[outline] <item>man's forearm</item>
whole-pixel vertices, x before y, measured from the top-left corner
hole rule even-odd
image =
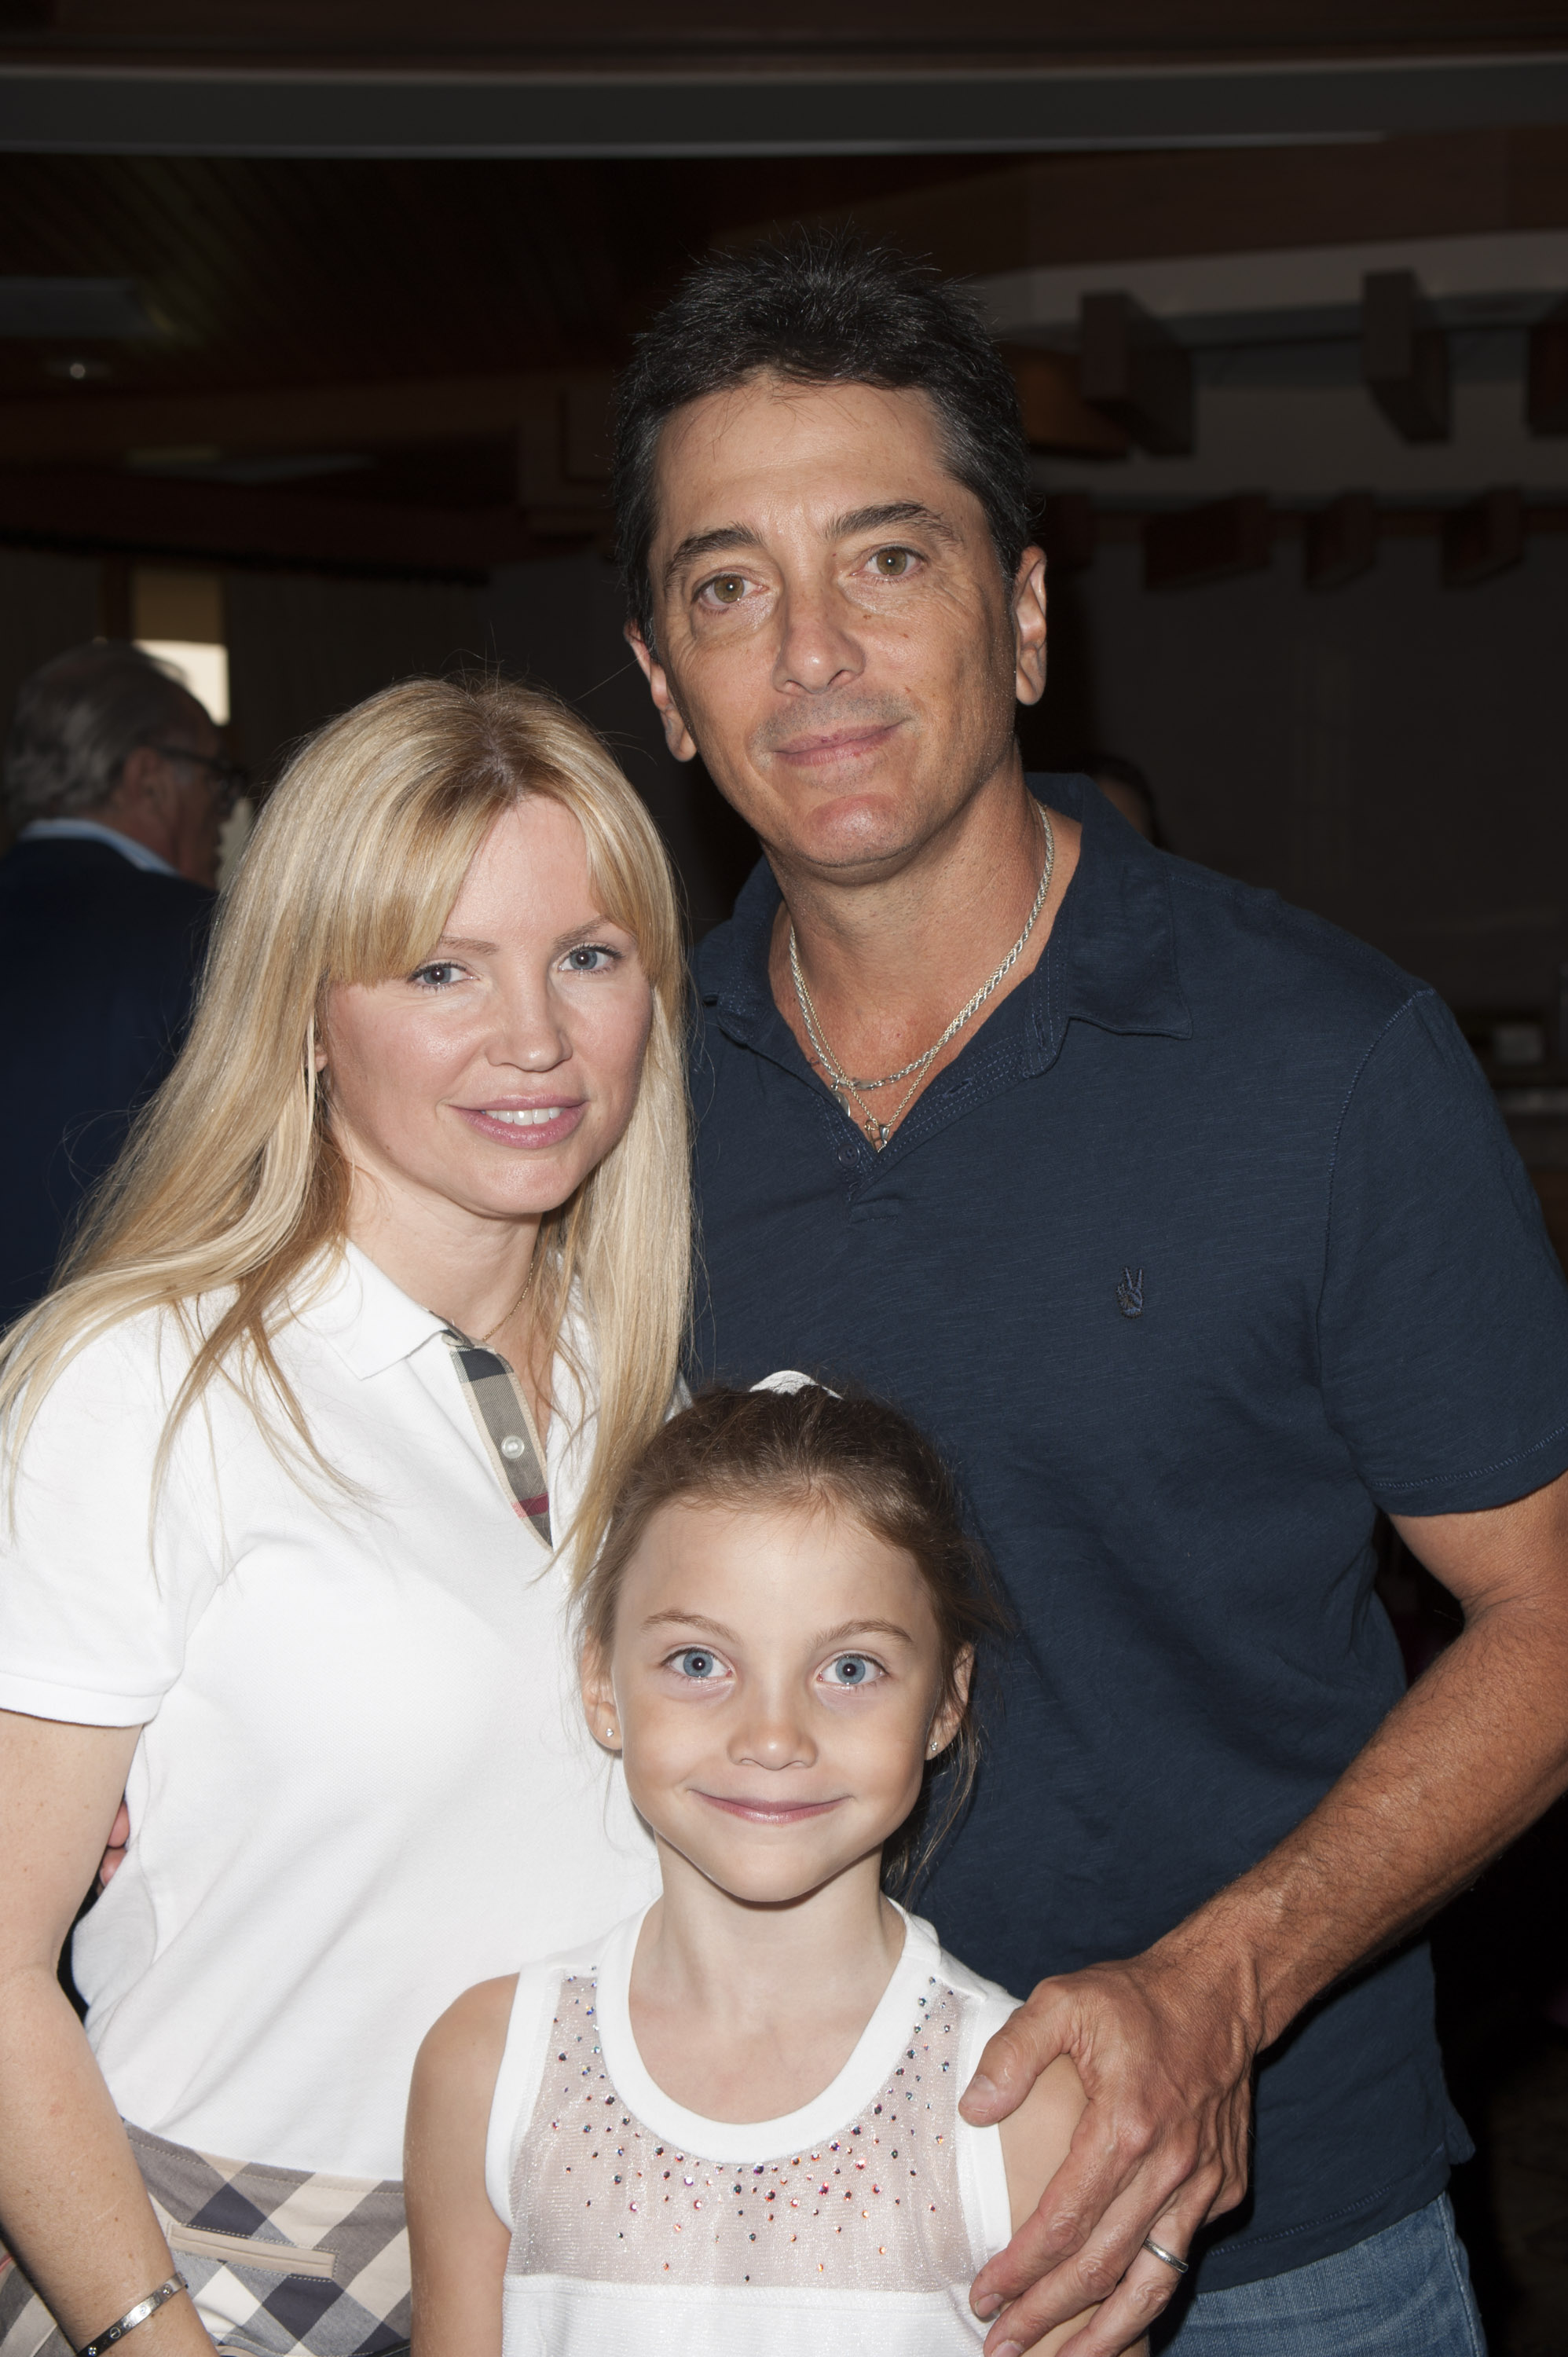
[[[1568,1605],[1555,1598],[1550,1608],[1506,1602],[1479,1614],[1397,1706],[1312,1813],[1257,1865],[1174,1930],[1155,1950],[1212,1983],[1217,1964],[1261,2049],[1277,2039],[1302,2007],[1346,1972],[1424,1920],[1523,1830],[1568,1782]]]

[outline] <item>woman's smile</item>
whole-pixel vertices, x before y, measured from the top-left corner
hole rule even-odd
[[[535,1150],[554,1145],[575,1133],[586,1112],[586,1099],[556,1097],[547,1101],[499,1101],[476,1105],[456,1105],[452,1107],[475,1132],[512,1149]]]

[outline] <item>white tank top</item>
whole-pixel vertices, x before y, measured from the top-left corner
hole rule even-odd
[[[999,2130],[970,2127],[956,2107],[984,2043],[1017,2002],[944,1955],[929,1925],[907,1916],[904,1950],[886,1989],[843,2070],[822,2094],[789,2117],[746,2125],[711,2122],[673,2103],[649,2077],[632,2035],[627,1994],[641,1913],[585,1948],[526,1967],[520,1976],[488,2131],[487,2187],[511,2237],[504,2285],[503,2357],[935,2357],[973,2352],[986,2330],[967,2308],[973,2275],[1010,2237],[1009,2206]]]

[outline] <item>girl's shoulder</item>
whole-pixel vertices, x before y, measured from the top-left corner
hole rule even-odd
[[[516,2155],[542,2081],[557,2006],[564,1984],[593,1979],[608,1943],[629,1927],[616,1925],[600,1939],[527,1963],[518,1973],[475,1985],[456,2000],[424,2038],[416,2065],[410,2115],[411,2136],[438,2122],[442,2143],[454,2134],[483,2151],[485,2181],[491,2205],[505,2224],[511,2224],[511,2181]],[[640,1923],[641,1912],[628,1922],[632,1931]]]
[[[1039,2075],[1018,2108],[998,2128],[1015,2231],[1033,2209],[1045,2187],[1065,2157],[1087,2102],[1077,2070],[1070,2059],[1061,2055]],[[989,2040],[1020,2009],[1022,2001],[942,1951],[939,1975],[964,2007],[965,2029],[960,2067],[963,2084],[967,2084]]]
[[[512,1974],[470,1986],[446,2009],[423,2039],[416,2061],[413,2083],[415,2095],[437,2101],[443,2110],[460,2110],[471,2103],[478,2116],[487,2121],[500,2063],[507,2041],[519,1975]]]

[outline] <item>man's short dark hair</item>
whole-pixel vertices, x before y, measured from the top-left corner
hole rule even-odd
[[[659,436],[669,416],[690,403],[767,374],[807,386],[856,382],[887,391],[920,390],[934,404],[951,474],[981,500],[1004,577],[1010,585],[1034,527],[1030,462],[1013,379],[989,337],[975,298],[930,267],[886,247],[865,245],[846,233],[800,232],[787,242],[706,258],[687,278],[637,344],[618,402],[614,487],[621,570],[630,616],[649,648],[653,647],[653,597],[647,559],[657,526],[654,479]]]
[[[131,643],[95,641],[69,650],[45,663],[22,683],[0,765],[7,815],[16,829],[36,819],[89,814],[105,805],[117,786],[125,760],[136,748],[169,740],[198,742],[206,716],[200,705],[167,668]]]

